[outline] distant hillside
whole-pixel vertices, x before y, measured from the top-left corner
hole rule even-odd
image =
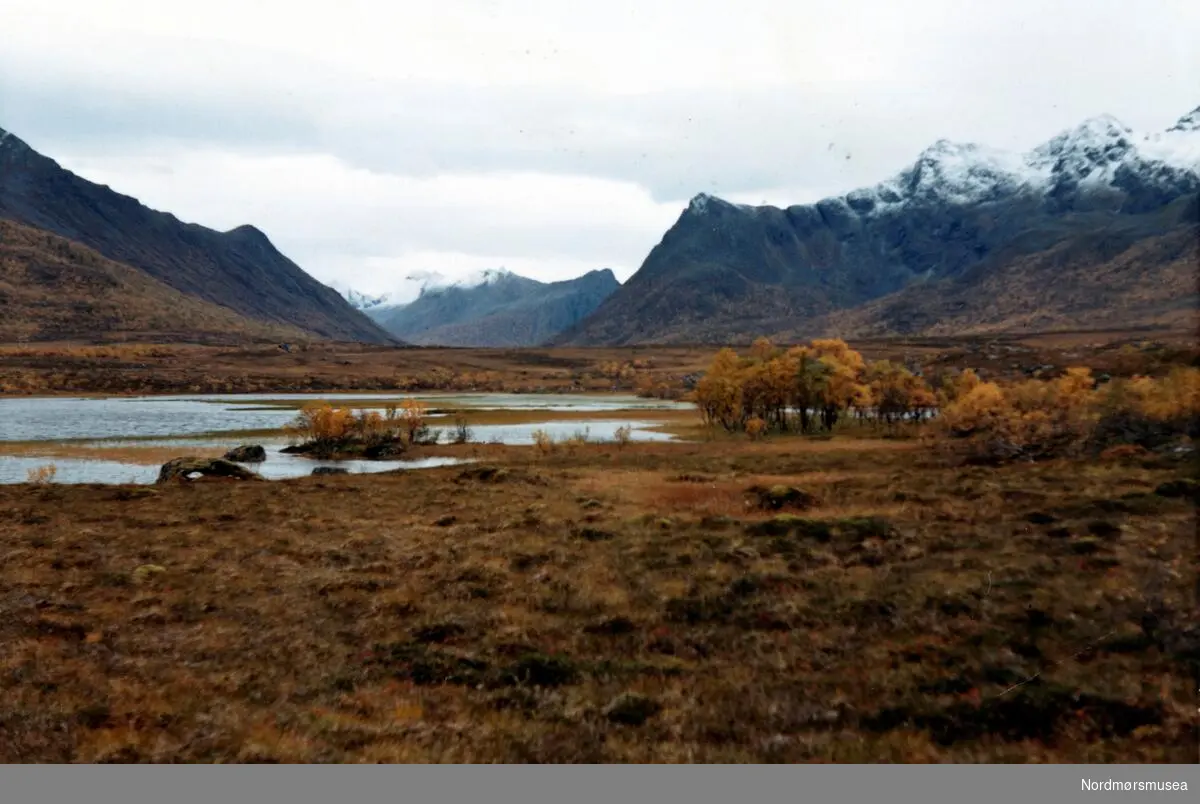
[[[93,250],[44,231],[0,219],[0,342],[27,340],[110,340],[120,338],[223,343],[257,340],[293,340],[303,336],[299,329],[255,321],[225,308],[187,296],[136,269],[106,259]]]
[[[745,342],[760,334],[815,331],[832,323],[882,334],[936,329],[942,332],[983,325],[980,314],[996,328],[1087,317],[1102,309],[1112,325],[1128,326],[1168,317],[1196,299],[1196,287],[1180,288],[1175,246],[1188,241],[1186,208],[1200,188],[1200,108],[1164,132],[1137,134],[1109,115],[1090,119],[1026,154],[1011,154],[976,145],[939,141],[924,151],[912,166],[881,184],[809,205],[782,208],[733,204],[704,194],[696,196],[630,279],[589,317],[554,340],[561,346]],[[1187,300],[1150,287],[1166,276]],[[839,313],[888,298],[856,317]],[[1073,291],[1063,267],[1084,284]],[[1127,305],[1121,298],[1135,292],[1143,303]]]
[[[493,347],[520,347],[540,345],[572,326],[592,312],[620,286],[612,272],[606,269],[593,271],[575,279],[552,283],[544,283],[503,271],[489,272],[474,286],[453,285],[426,289],[415,301],[400,307],[374,307],[367,314],[395,336],[407,342],[422,345]]]
[[[899,335],[928,336],[1031,332],[1065,329],[1111,329],[1151,325],[1196,331],[1200,328],[1200,221],[1198,197],[1169,206],[1164,214],[1125,222],[1127,226],[1095,231],[1091,237],[1081,236],[1039,252],[1014,258],[981,262],[961,276],[913,286],[849,310],[828,314],[789,331],[772,333],[773,337],[784,340],[825,335],[853,338]]]
[[[264,323],[296,327],[319,337],[380,343],[392,342],[390,337],[332,289],[322,285],[277,251],[261,231],[245,225],[224,233],[180,221],[172,215],[151,210],[134,199],[74,175],[7,132],[0,130],[0,217],[54,233],[87,246],[109,259],[131,266],[190,297],[221,306]]]

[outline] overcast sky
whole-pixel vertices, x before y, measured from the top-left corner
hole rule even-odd
[[[500,266],[543,280],[566,278],[608,266],[623,280],[633,273],[692,196],[702,191],[747,203],[798,204],[877,182],[897,172],[940,136],[1025,150],[1089,116],[1110,112],[1137,129],[1163,129],[1200,102],[1200,3],[1195,0],[923,0],[835,3],[828,0],[604,0],[600,2],[505,0],[422,2],[263,0],[0,0],[0,124],[77,173],[192,221],[223,230],[251,222],[315,277],[372,292],[391,291],[418,270],[454,275]]]

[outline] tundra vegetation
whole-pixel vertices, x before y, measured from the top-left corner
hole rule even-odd
[[[0,760],[11,762],[1194,762],[1197,753],[1196,678],[1200,670],[1200,635],[1195,618],[1197,367],[1186,353],[1094,351],[1029,372],[997,370],[1018,360],[1003,353],[987,366],[905,360],[902,350],[871,358],[841,342],[825,340],[782,349],[764,341],[688,363],[697,410],[668,425],[688,439],[672,442],[537,438],[525,446],[449,442],[429,449],[473,459],[474,464],[410,472],[312,477],[276,482],[209,479],[150,487],[25,484],[0,487],[0,584],[7,602],[0,633]],[[371,416],[324,406],[300,412],[296,440],[328,443],[420,438],[420,409]]]

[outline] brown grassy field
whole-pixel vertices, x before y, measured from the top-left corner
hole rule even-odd
[[[524,349],[391,348],[317,341],[296,344],[290,353],[272,344],[233,347],[131,343],[100,345],[77,343],[0,344],[0,394],[134,394],[347,391],[627,391],[659,385],[678,390],[683,377],[706,369],[715,350],[712,346]],[[918,363],[932,367],[976,368],[993,377],[1017,377],[1038,366],[1084,365],[1117,376],[1200,359],[1194,331],[1064,331],[1022,336],[884,339],[851,341],[866,358]]]
[[[562,447],[544,455],[531,448],[468,445],[453,448],[481,463],[419,472],[262,482],[218,481],[156,487],[0,486],[0,761],[11,762],[944,762],[1196,762],[1197,750],[1196,532],[1194,503],[1161,485],[1194,474],[1196,466],[1155,458],[978,468],[915,440],[839,437]],[[812,495],[808,510],[763,510],[748,488],[793,485]]]

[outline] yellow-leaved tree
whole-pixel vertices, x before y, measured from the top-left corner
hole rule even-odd
[[[819,391],[821,421],[826,430],[832,430],[842,413],[867,393],[865,384],[860,381],[866,365],[862,355],[848,346],[845,342],[839,339],[819,339],[811,342],[811,353],[824,367],[820,392]]]
[[[718,352],[708,370],[696,385],[695,398],[705,422],[710,426],[719,425],[730,431],[740,430],[744,427],[742,370],[738,356],[732,349],[726,348]]]
[[[907,418],[919,417],[937,405],[937,399],[922,377],[914,374],[904,367],[884,360],[874,362],[868,367],[867,376],[870,403],[874,407],[876,420],[892,425]]]

